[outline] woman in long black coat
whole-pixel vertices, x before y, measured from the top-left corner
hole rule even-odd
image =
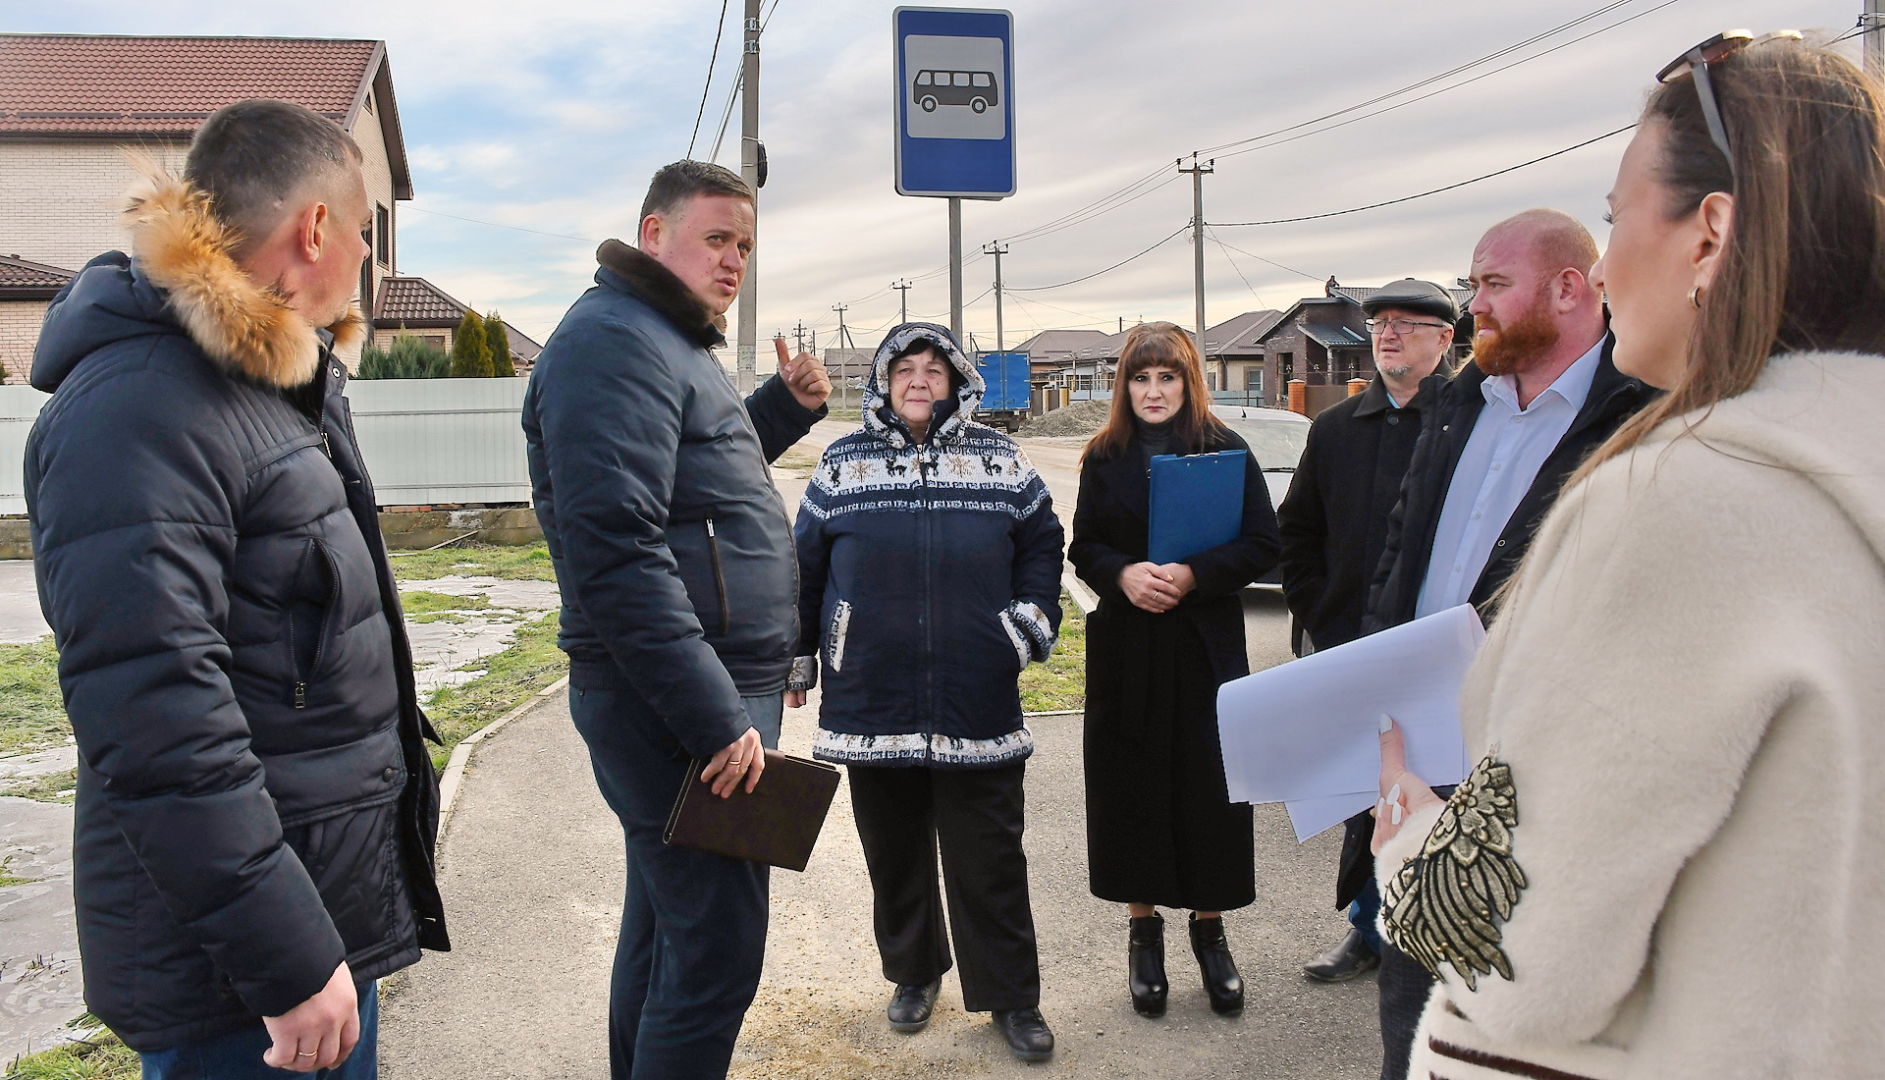
[[[1191,910],[1190,935],[1213,1010],[1230,1015],[1242,1010],[1242,983],[1224,936],[1221,914],[1254,900],[1252,810],[1228,801],[1214,702],[1219,684],[1248,673],[1240,590],[1273,567],[1280,550],[1278,528],[1258,461],[1245,463],[1242,533],[1229,542],[1165,566],[1147,562],[1149,463],[1152,456],[1249,449],[1245,443],[1211,415],[1198,352],[1188,333],[1168,322],[1136,327],[1122,349],[1109,421],[1086,449],[1069,555],[1077,573],[1101,598],[1088,623],[1085,765],[1090,888],[1097,898],[1126,903],[1129,917],[1128,986],[1136,1010],[1151,1017],[1163,1014],[1167,995],[1160,906]]]

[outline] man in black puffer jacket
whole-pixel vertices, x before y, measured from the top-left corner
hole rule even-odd
[[[610,1058],[615,1080],[705,1080],[724,1076],[741,1023],[758,985],[766,933],[768,866],[662,844],[663,827],[693,757],[706,760],[701,776],[721,796],[762,781],[762,747],[776,747],[786,678],[797,641],[797,569],[790,522],[766,467],[822,417],[830,386],[821,364],[808,355],[782,359],[780,374],[742,402],[709,347],[721,343],[720,319],[739,291],[754,241],[753,195],[738,176],[711,164],[685,160],[658,171],[642,206],[637,249],[611,239],[600,246],[595,284],[568,311],[534,365],[523,413],[535,507],[547,538],[563,600],[560,643],[570,656],[571,713],[590,750],[597,784],[627,833],[628,877],[611,991]]]
[[[32,384],[53,394],[30,434],[24,468],[41,603],[59,645],[61,686],[80,750],[73,879],[88,1007],[143,1056],[144,1076],[279,1076],[270,1066],[347,1078],[373,1075],[376,980],[448,945],[432,864],[438,802],[399,604],[331,345],[362,330],[351,302],[371,217],[356,145],[333,123],[295,104],[249,100],[218,111],[197,133],[181,183],[152,167],[126,212],[135,258],[111,251],[90,263],[51,305],[33,363]]]

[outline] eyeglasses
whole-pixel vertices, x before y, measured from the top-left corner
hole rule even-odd
[[[1717,34],[1686,51],[1661,69],[1657,75],[1658,83],[1666,83],[1683,72],[1692,73],[1700,105],[1712,140],[1728,163],[1731,178],[1737,175],[1730,143],[1709,74],[1710,66],[1738,53],[1754,43],[1778,39],[1800,40],[1802,36],[1798,30],[1775,31],[1757,38],[1750,30],[1738,29]]]
[[[1377,336],[1384,334],[1391,328],[1396,334],[1404,336],[1413,333],[1416,327],[1448,328],[1449,324],[1437,322],[1426,322],[1402,318],[1388,319],[1376,319],[1370,318],[1365,320],[1365,324],[1370,334]]]

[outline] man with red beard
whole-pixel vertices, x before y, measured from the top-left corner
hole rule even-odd
[[[1474,357],[1451,382],[1422,390],[1439,392],[1406,474],[1370,599],[1364,632],[1372,632],[1465,603],[1475,604],[1490,623],[1493,596],[1517,567],[1536,528],[1575,467],[1650,398],[1651,390],[1615,370],[1601,295],[1587,277],[1599,254],[1587,229],[1560,211],[1536,208],[1490,228],[1474,251],[1471,272]],[[1405,1077],[1415,1029],[1432,981],[1426,969],[1385,942],[1379,975],[1385,1080]]]

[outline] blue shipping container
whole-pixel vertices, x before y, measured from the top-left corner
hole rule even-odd
[[[1027,413],[1031,404],[1031,391],[1029,354],[1022,352],[990,352],[979,355],[977,367],[987,386],[979,411],[983,413],[1012,411]]]

